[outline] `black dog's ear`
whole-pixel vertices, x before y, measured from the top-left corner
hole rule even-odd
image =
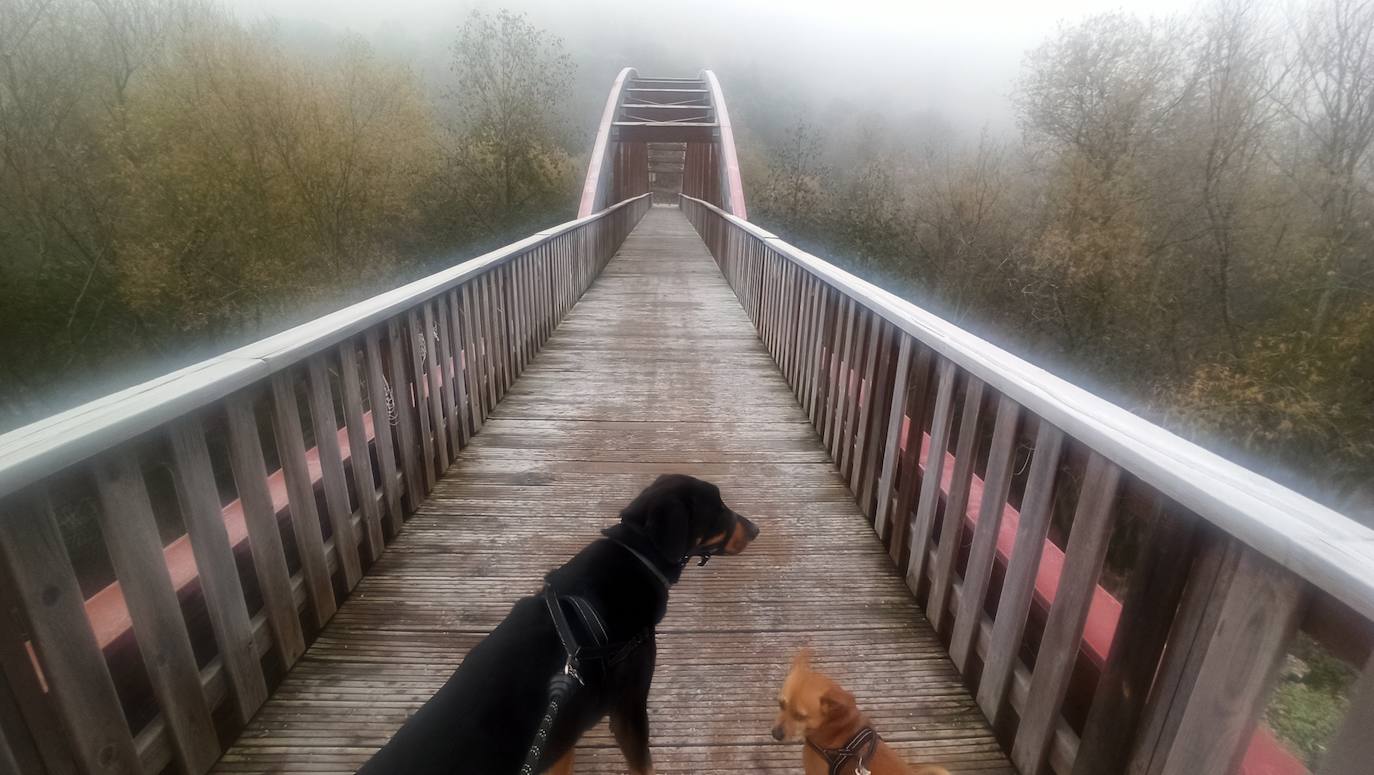
[[[679,498],[663,492],[655,492],[652,486],[627,507],[621,514],[622,522],[638,527],[654,544],[665,561],[676,562],[690,549],[690,516],[685,503]]]

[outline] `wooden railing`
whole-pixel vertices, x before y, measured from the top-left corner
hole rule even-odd
[[[470,438],[651,204],[647,194],[571,222],[235,351],[0,436],[0,703],[0,771],[117,773],[208,770],[231,738],[268,697],[270,687],[296,660]],[[103,538],[95,555],[108,558],[114,580],[88,596],[82,588],[104,584],[98,573],[74,563],[59,516],[87,514]]]
[[[701,200],[682,197],[682,208],[706,243],[879,535],[1021,773],[1225,773],[1235,770],[1251,745],[1256,724],[1292,640],[1300,628],[1362,671],[1344,722],[1322,759],[1321,773],[1367,773],[1374,754],[1374,665],[1370,661],[1374,612],[1374,531],[1163,430]],[[1100,584],[1114,530],[1129,568],[1120,601]]]

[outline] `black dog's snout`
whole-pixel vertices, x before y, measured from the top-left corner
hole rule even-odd
[[[741,516],[740,518],[746,530],[748,537],[751,541],[757,537],[759,533],[759,527],[749,519]]]
[[[773,728],[771,733],[773,738],[778,741],[782,741],[785,737],[785,732],[781,725],[778,725]]]

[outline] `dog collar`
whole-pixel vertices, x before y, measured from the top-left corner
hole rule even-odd
[[[640,561],[643,566],[650,572],[663,588],[666,593],[670,589],[671,583],[665,574],[654,564],[652,560],[636,549],[628,544],[623,542],[618,539],[608,536],[606,539],[623,548],[629,552]]]

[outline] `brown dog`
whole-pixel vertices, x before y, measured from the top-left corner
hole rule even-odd
[[[870,772],[874,775],[949,775],[943,767],[928,765],[909,766],[879,738],[876,732],[857,707],[854,696],[828,677],[811,669],[809,648],[804,648],[795,656],[779,697],[780,712],[772,734],[777,741],[804,738],[803,758],[805,775],[847,775]]]

